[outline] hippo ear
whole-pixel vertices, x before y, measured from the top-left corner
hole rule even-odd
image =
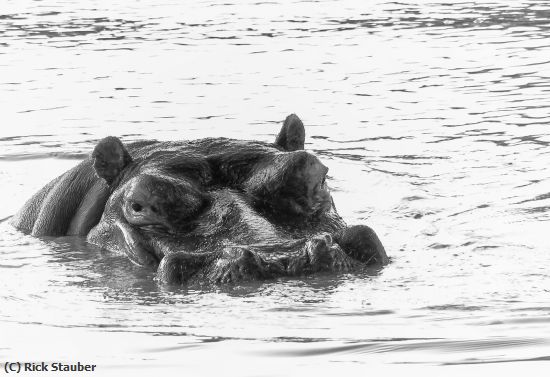
[[[290,151],[303,150],[305,141],[305,131],[304,126],[302,122],[297,115],[291,114],[286,118],[282,127],[274,143],[281,148],[286,151]]]
[[[95,171],[98,177],[103,178],[110,186],[116,178],[125,167],[132,162],[132,158],[121,141],[118,138],[110,136],[103,139],[97,144],[92,153],[93,165]]]

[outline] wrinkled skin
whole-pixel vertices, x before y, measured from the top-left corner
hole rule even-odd
[[[363,225],[348,227],[336,211],[325,180],[328,169],[312,154],[303,150],[305,134],[303,124],[297,116],[289,115],[274,143],[217,138],[172,142],[144,141],[125,145],[113,136],[100,141],[89,158],[51,182],[32,197],[11,221],[14,226],[37,236],[83,235],[91,243],[112,251],[123,253],[136,264],[157,269],[158,280],[168,283],[224,283],[308,274],[322,271],[347,272],[368,265],[383,265],[389,262],[384,248],[373,230]]]

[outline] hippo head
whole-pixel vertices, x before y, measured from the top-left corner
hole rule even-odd
[[[111,193],[107,201],[100,222],[87,234],[90,242],[128,255],[132,261],[141,265],[156,265],[166,255],[183,250],[194,253],[202,253],[241,243],[286,242],[289,238],[281,224],[318,218],[334,209],[326,181],[327,168],[311,153],[304,151],[281,151],[274,147],[261,144],[249,144],[224,140],[223,147],[217,147],[217,139],[205,139],[180,145],[172,143],[155,143],[144,146],[128,146],[129,150],[116,138],[110,137],[99,142],[92,155],[95,173],[110,185]]]

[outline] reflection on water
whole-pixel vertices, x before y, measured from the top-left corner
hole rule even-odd
[[[7,0],[0,11],[0,104],[4,110],[0,136],[0,176],[4,185],[0,220],[12,214],[31,193],[86,155],[98,139],[112,133],[128,141],[145,138],[188,139],[217,135],[270,141],[274,138],[282,118],[296,111],[307,124],[307,148],[318,154],[329,167],[330,184],[338,209],[352,223],[364,222],[376,228],[394,262],[378,274],[330,275],[198,290],[157,286],[152,273],[74,238],[38,239],[19,234],[4,223],[0,224],[1,290],[0,333],[8,342],[0,345],[0,360],[28,355],[32,358],[92,359],[107,370],[145,364],[169,369],[184,364],[198,375],[212,369],[212,353],[225,365],[238,366],[240,375],[297,373],[318,366],[322,372],[357,373],[365,367],[405,371],[444,365],[448,374],[456,366],[512,370],[547,362],[550,350],[548,334],[549,255],[545,238],[550,206],[549,147],[550,60],[547,55],[550,1],[404,2],[304,1],[252,2],[87,1],[40,2]]]

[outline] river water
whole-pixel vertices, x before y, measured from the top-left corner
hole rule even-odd
[[[550,214],[550,135],[550,0],[470,2],[380,1],[177,1],[173,0],[51,1],[3,0],[0,12],[0,176],[2,180],[1,219],[12,215],[34,191],[87,155],[99,138],[113,134],[127,141],[149,138],[172,140],[217,136],[272,141],[287,113],[296,112],[306,124],[307,148],[316,153],[329,168],[330,185],[338,210],[349,223],[367,223],[377,231],[393,262],[377,273],[315,276],[194,291],[155,284],[152,272],[132,265],[127,259],[92,247],[79,238],[33,238],[16,231],[4,221],[0,226],[0,361],[77,361],[97,364],[99,376],[127,372],[146,374],[265,376],[344,373],[357,376],[374,371],[430,375],[491,375],[504,372],[541,373],[550,368],[550,256],[548,233]]]

